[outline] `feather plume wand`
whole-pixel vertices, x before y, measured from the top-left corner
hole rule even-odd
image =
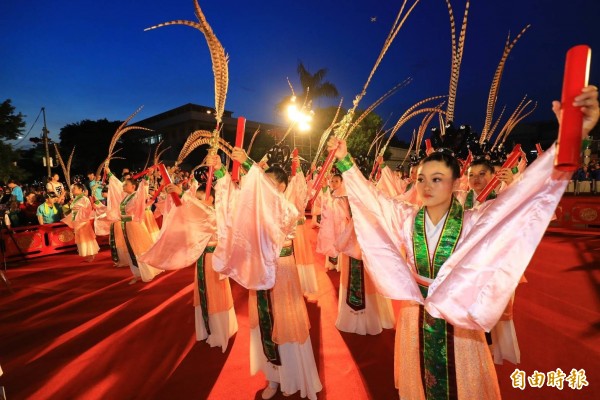
[[[355,97],[352,108],[347,113],[334,131],[334,134],[337,138],[345,140],[347,138],[349,129],[351,125],[355,112],[361,100],[364,96],[374,74],[378,68],[383,58],[406,20],[420,0],[415,0],[409,8],[406,13],[403,12],[408,0],[404,0],[396,19],[388,36],[385,41],[381,51],[366,81],[360,94]],[[322,167],[321,171],[313,183],[312,192],[312,201],[316,196],[326,172],[332,165],[336,149],[333,149],[329,154]]]
[[[465,10],[458,40],[456,38],[456,26],[453,11],[449,0],[446,0],[450,20],[451,30],[452,49],[451,74],[449,88],[448,102],[446,110],[446,121],[453,121],[454,117],[455,104],[458,84],[466,34],[467,23],[468,19],[469,1],[466,2]],[[440,126],[444,126],[446,124],[440,124]]]
[[[485,122],[481,134],[481,142],[487,138],[492,124],[493,116],[499,89],[506,61],[510,53],[518,41],[531,25],[526,25],[521,31],[511,42],[510,39],[510,32],[507,38],[504,48],[503,54],[498,65],[493,78],[488,97],[486,116]]]
[[[126,133],[132,130],[141,130],[151,132],[154,130],[146,128],[137,126],[126,126],[129,121],[138,113],[140,112],[143,107],[142,105],[122,123],[117,129],[113,135],[110,143],[108,152],[108,156],[105,162],[105,167],[109,167],[109,164],[111,159],[111,155],[114,154],[114,149],[119,139]]]
[[[215,109],[216,127],[213,133],[211,147],[209,151],[209,155],[216,155],[218,148],[218,139],[221,126],[229,80],[228,73],[228,58],[222,45],[214,33],[197,1],[198,0],[194,0],[195,12],[198,22],[182,20],[176,20],[163,23],[144,29],[146,31],[169,25],[182,25],[189,26],[198,30],[204,35],[208,46],[211,58],[214,78],[215,98]],[[211,181],[215,169],[211,167],[208,174]],[[210,194],[211,193],[207,192],[207,201]]]

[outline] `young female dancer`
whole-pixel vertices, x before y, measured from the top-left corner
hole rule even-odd
[[[250,346],[250,363],[252,376],[262,369],[269,383],[262,393],[262,399],[272,398],[277,392],[279,387],[284,394],[292,394],[300,391],[301,396],[314,400],[322,387],[319,379],[309,334],[309,322],[297,268],[295,264],[291,240],[297,225],[298,213],[295,206],[284,198],[283,194],[287,185],[287,175],[281,168],[272,167],[264,171],[250,161],[242,149],[236,147],[232,153],[232,159],[241,163],[248,172],[239,190],[234,186],[217,156],[208,156],[206,164],[215,168],[215,173],[218,178],[216,189],[217,231],[219,243],[213,256],[213,267],[219,272],[229,276],[250,290],[249,315],[251,333]]]
[[[93,217],[93,211],[91,203],[87,196],[85,196],[85,187],[80,183],[75,183],[72,187],[72,194],[75,196],[71,204],[71,215],[67,216],[70,220],[75,233],[75,241],[77,245],[79,255],[85,257],[86,261],[91,262],[99,251],[99,248],[93,228],[89,220]]]
[[[144,179],[139,184],[130,178],[120,181],[106,168],[109,179],[109,189],[107,201],[107,214],[110,220],[114,221],[111,226],[111,236],[114,240],[118,256],[118,260],[128,264],[134,278],[128,283],[133,284],[140,278],[145,282],[149,282],[162,271],[136,259],[149,249],[153,243],[151,236],[143,222],[146,204],[147,190],[147,183]]]
[[[471,210],[465,210],[452,194],[459,184],[460,168],[456,158],[442,152],[435,152],[424,159],[419,167],[416,187],[424,205],[420,210],[406,203],[390,200],[368,183],[353,164],[344,142],[333,137],[327,145],[339,161],[337,167],[343,172],[358,239],[368,268],[382,295],[403,301],[397,327],[395,377],[401,399],[442,399],[456,397],[463,399],[495,399],[500,397],[494,366],[484,338],[484,331],[490,330],[500,318],[540,240],[565,189],[571,174],[553,169],[555,145],[527,168],[521,178],[493,200]],[[597,122],[599,113],[597,87],[587,87],[575,100],[575,106],[581,107],[584,118],[582,131],[584,138]],[[400,249],[403,244],[407,250],[406,260],[402,257]],[[560,113],[560,103],[556,102],[552,106],[556,113]]]

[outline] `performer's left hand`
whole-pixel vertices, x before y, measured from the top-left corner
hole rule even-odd
[[[244,149],[235,146],[231,154],[231,158],[235,161],[240,162],[238,163],[242,164],[247,161],[248,157]]]

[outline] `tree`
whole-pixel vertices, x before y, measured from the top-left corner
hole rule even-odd
[[[25,117],[22,113],[14,114],[15,108],[12,104],[10,98],[1,103],[0,106],[0,139],[9,140],[16,140],[22,133],[22,131],[26,125],[24,119]]]
[[[0,104],[0,139],[3,139],[0,142],[0,180],[6,181],[11,178],[19,180],[23,180],[27,178],[27,173],[17,166],[17,161],[19,158],[18,153],[14,150],[10,144],[3,141],[17,139],[22,133],[25,126],[24,115],[20,113],[15,114],[15,108],[12,104],[10,98]]]
[[[372,142],[382,126],[382,118],[377,114],[373,112],[366,116],[348,138],[347,143],[349,152],[354,155],[366,155]],[[315,110],[315,114],[311,136],[313,149],[313,154],[315,154],[322,133],[330,126],[337,111],[337,107],[328,107]],[[339,122],[343,116],[347,113],[347,110],[341,109],[335,122]],[[355,120],[364,112],[360,110],[355,113]],[[373,150],[369,156],[374,159],[375,157]],[[321,158],[327,153],[325,151]]]
[[[73,158],[71,175],[80,174],[84,174],[89,170],[95,171],[106,157],[110,142],[114,133],[122,122],[120,121],[108,121],[106,118],[94,121],[90,120],[85,120],[75,123],[68,124],[61,129],[59,136],[61,153],[65,162],[74,146],[76,146],[75,153]]]
[[[296,95],[298,100],[303,103],[306,99],[308,103],[322,97],[335,98],[339,96],[339,93],[336,86],[330,82],[324,80],[328,70],[324,68],[320,69],[314,74],[307,70],[302,61],[298,61],[297,73],[302,87],[302,93]],[[285,98],[276,105],[276,109],[278,112],[282,112],[290,102],[292,95],[283,97]]]

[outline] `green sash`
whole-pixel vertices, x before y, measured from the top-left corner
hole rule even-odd
[[[419,326],[419,335],[421,358],[421,368],[423,387],[427,400],[452,399],[457,398],[456,379],[454,359],[453,327],[444,320],[433,317],[420,305]],[[463,208],[454,196],[445,223],[433,257],[433,263],[430,259],[425,226],[425,207],[421,208],[416,216],[413,231],[413,249],[416,269],[418,274],[431,279],[435,279],[440,268],[453,252],[461,234],[463,218]],[[428,289],[425,285],[418,284],[424,297],[426,297]]]
[[[136,193],[132,193],[124,198],[124,200],[120,203],[121,219],[121,225],[123,233],[124,240],[133,265],[134,267],[139,268],[135,254],[128,239],[126,227],[126,223],[132,221],[132,217],[126,215],[125,209],[127,204],[132,200]]]
[[[365,295],[364,272],[364,266],[362,261],[351,257],[349,257],[349,264],[348,281],[346,302],[349,307],[355,311],[360,311],[366,308]]]
[[[277,344],[272,341],[272,333],[274,325],[274,321],[272,312],[271,297],[271,290],[256,290],[259,327],[261,334],[262,347],[266,358],[271,364],[281,366],[281,361]],[[280,253],[280,257],[293,256],[293,246],[288,247],[283,247]]]
[[[468,192],[465,200],[464,207],[465,210],[473,208],[475,195],[474,190],[470,189]],[[496,193],[492,189],[492,191],[487,197],[485,201],[489,200],[494,199],[497,197]]]
[[[210,253],[214,253],[216,246],[207,246],[203,253],[197,261],[196,266],[198,290],[203,321],[208,335],[212,334],[211,333],[209,323],[208,304],[207,291],[204,264],[205,254]]]
[[[114,263],[116,264],[119,262],[118,253],[116,246],[115,235],[115,222],[112,222],[110,226],[109,241],[111,253],[111,257]]]

